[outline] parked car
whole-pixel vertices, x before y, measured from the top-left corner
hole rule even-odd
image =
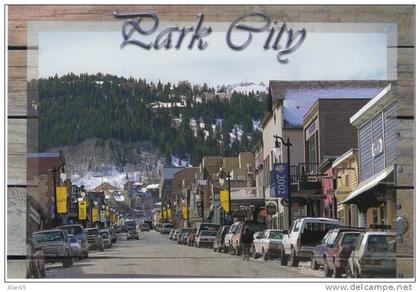
[[[171,241],[172,239],[172,238],[175,232],[175,229],[171,229],[168,235],[168,237]]]
[[[201,231],[196,240],[196,247],[200,248],[200,247],[204,246],[208,246],[209,247],[213,246],[213,243],[216,237],[217,231],[208,230],[205,230]]]
[[[148,223],[144,223],[140,225],[140,231],[143,232],[147,231],[148,233],[150,230],[150,225]]]
[[[187,245],[190,246],[194,246],[195,244],[195,239],[197,230],[195,227],[192,232],[190,232],[188,237],[187,240]]]
[[[240,222],[240,223],[235,230],[235,231],[232,237],[230,248],[230,254],[232,254],[241,255],[242,251],[241,249],[242,247],[242,236],[241,236],[247,226],[251,231],[253,233],[266,229],[266,225],[267,224],[258,222],[250,221],[243,221],[245,222]]]
[[[181,244],[186,245],[187,245],[188,238],[191,232],[192,231],[187,231],[189,232],[185,232],[182,236],[181,240]]]
[[[46,276],[45,269],[44,253],[42,249],[31,239],[28,239],[26,245],[27,250],[26,271],[26,278],[39,278],[44,277]]]
[[[180,229],[176,229],[174,233],[173,234],[172,239],[173,241],[177,241],[180,234]]]
[[[253,243],[251,247],[251,252],[254,258],[257,258],[261,256],[266,260],[274,258],[279,257],[282,247],[282,242],[284,231],[279,229],[267,229],[263,231],[256,232]]]
[[[394,278],[396,277],[396,261],[395,257],[396,249],[396,235],[394,232],[386,231],[366,231],[361,233],[348,260],[348,264],[346,268],[346,276],[349,278],[373,278],[378,277],[383,278],[387,277]]]
[[[87,258],[88,256],[89,245],[88,242],[87,235],[83,226],[79,224],[71,224],[69,225],[65,225],[57,227],[58,228],[66,231],[68,233],[66,234],[71,234],[75,236],[81,246],[82,250],[83,257]]]
[[[139,235],[137,231],[137,230],[132,229],[133,230],[129,230],[127,233],[127,240],[134,239],[139,240]]]
[[[71,254],[69,240],[68,242],[67,234],[64,230],[58,229],[48,229],[50,230],[41,231],[33,233],[32,237],[35,242],[37,246],[41,248],[44,254],[44,262],[62,262],[64,269],[72,265],[73,265],[73,258]]]
[[[190,228],[181,228],[180,230],[180,234],[177,240],[178,245],[179,244],[182,244],[182,239],[185,235],[185,234],[190,232],[191,231],[193,230]]]
[[[70,234],[69,236],[68,234],[69,245],[70,243],[70,249],[72,257],[81,259],[82,257],[83,259],[82,248],[79,242],[75,236]]]
[[[336,219],[313,217],[303,217],[295,220],[290,231],[285,233],[283,237],[283,245],[280,257],[281,265],[287,265],[287,261],[290,260],[290,266],[297,267],[300,261],[311,260],[313,250],[316,245],[320,244],[323,238],[328,231],[341,225],[340,221]]]
[[[87,235],[87,239],[89,244],[89,249],[95,250],[104,251],[104,245],[103,240],[97,228],[86,228],[85,230]]]
[[[227,253],[231,251],[232,241],[233,235],[241,222],[234,222],[230,227],[227,233],[224,238],[224,253]]]
[[[216,237],[213,244],[213,251],[216,252],[220,252],[224,250],[224,239],[229,230],[230,226],[231,225],[224,225],[219,228],[217,232]]]
[[[103,229],[99,231],[102,238],[104,245],[105,248],[111,248],[112,246],[112,239],[110,231],[107,229]]]
[[[347,264],[347,260],[351,252],[358,237],[362,230],[358,228],[346,227],[339,227],[331,230],[326,234],[319,245],[314,248],[311,260],[311,265],[312,269],[317,270],[320,266],[324,266],[324,274],[328,277],[332,275],[335,277],[339,277],[345,272],[345,268]]]
[[[195,243],[197,243],[198,239],[199,234],[200,236],[201,231],[213,231],[217,232],[220,226],[218,224],[208,223],[199,223],[197,227],[197,231],[195,235]]]
[[[174,225],[169,223],[164,223],[161,229],[161,234],[169,234],[170,232],[174,227]]]

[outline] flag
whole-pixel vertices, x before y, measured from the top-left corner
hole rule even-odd
[[[65,187],[56,187],[56,195],[57,213],[63,214],[61,213],[67,213],[67,188]]]
[[[92,222],[97,222],[98,220],[98,210],[95,206],[93,209],[92,207]]]
[[[229,207],[229,192],[225,190],[221,191],[220,192],[220,200],[222,207],[223,208],[225,212],[230,212]]]
[[[183,219],[188,219],[188,211],[187,207],[182,207],[182,215]]]
[[[86,201],[82,201],[80,202],[79,203],[79,220],[86,220]]]

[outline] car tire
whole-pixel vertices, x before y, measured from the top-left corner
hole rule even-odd
[[[311,262],[311,267],[313,270],[317,270],[319,269],[319,265],[315,259],[313,258],[315,257],[312,257]]]
[[[298,259],[295,251],[293,247],[291,250],[290,261],[290,266],[293,267],[298,267],[299,263],[299,259]]]
[[[287,266],[287,264],[288,260],[286,255],[285,252],[284,248],[282,248],[280,254],[280,264],[283,266]]]
[[[327,277],[331,277],[332,273],[333,272],[329,269],[326,258],[324,258],[324,276]]]

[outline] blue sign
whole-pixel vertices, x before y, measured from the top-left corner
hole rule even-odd
[[[288,196],[288,164],[286,163],[275,163],[274,165],[273,163],[272,178],[272,184],[274,191],[273,197],[283,198],[287,198]]]

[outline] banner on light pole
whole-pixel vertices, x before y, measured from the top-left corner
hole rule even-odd
[[[287,198],[288,196],[288,164],[286,163],[275,163],[274,165],[273,163],[272,178],[272,182],[274,191],[273,192],[273,196],[279,198]]]

